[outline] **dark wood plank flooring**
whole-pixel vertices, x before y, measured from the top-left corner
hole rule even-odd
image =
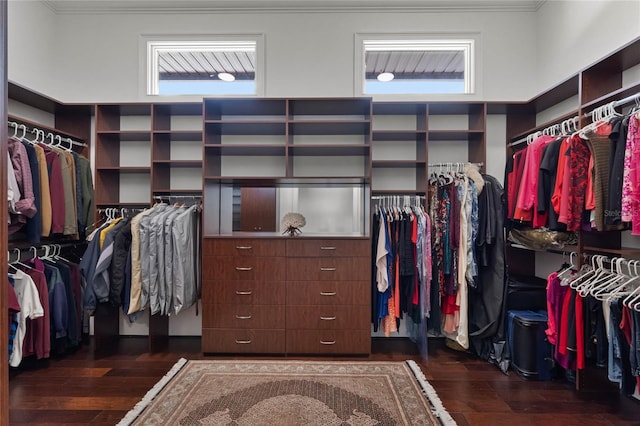
[[[496,367],[465,353],[460,353],[444,347],[438,339],[430,339],[429,361],[422,362],[413,344],[405,339],[374,339],[372,356],[368,357],[344,358],[397,361],[412,359],[420,363],[427,378],[436,390],[444,405],[459,425],[581,425],[640,425],[640,403],[610,391],[576,392],[571,384],[563,381],[543,382],[525,381],[514,373],[504,375]],[[42,362],[25,362],[21,368],[10,372],[10,425],[39,424],[81,424],[112,425],[117,423],[167,371],[181,356],[190,359],[229,359],[233,357],[204,357],[200,351],[200,338],[172,338],[167,353],[147,354],[147,338],[121,337],[117,355],[96,358],[90,345],[84,347],[73,354]],[[273,359],[273,357],[238,357],[238,359]]]

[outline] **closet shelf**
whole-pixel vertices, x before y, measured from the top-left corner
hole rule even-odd
[[[202,130],[154,130],[153,135],[158,139],[167,139],[172,142],[175,141],[201,141],[203,136]]]
[[[286,148],[284,144],[207,144],[205,147],[206,154],[229,155],[240,155],[263,156],[276,156],[285,155]]]
[[[372,135],[372,140],[377,141],[415,141],[418,139],[424,140],[426,138],[427,130],[373,130]]]
[[[366,177],[348,176],[343,177],[339,176],[331,177],[287,177],[283,176],[279,177],[242,177],[220,176],[204,176],[204,180],[211,183],[216,183],[228,185],[255,187],[292,186],[316,186],[337,187],[359,185],[367,184],[370,180]]]
[[[99,208],[113,207],[124,208],[128,207],[137,208],[135,207],[143,208],[151,206],[149,201],[139,201],[137,202],[96,202],[96,207]]]
[[[153,160],[153,165],[167,165],[172,168],[187,167],[202,167],[202,160]]]
[[[227,121],[205,121],[205,132],[209,135],[285,135],[286,127],[284,120],[244,121],[237,120]]]
[[[610,93],[606,95],[593,100],[582,105],[583,112],[588,113],[599,106],[603,105],[609,102],[624,98],[640,92],[640,82],[636,82],[636,83],[619,89]]]
[[[636,259],[640,259],[640,248],[625,247],[617,248],[609,248],[590,246],[584,246],[582,251],[593,253],[609,254],[621,257],[627,257]]]
[[[192,195],[190,194],[196,195],[200,195],[202,192],[202,188],[186,189],[181,189],[161,188],[157,188],[153,190],[153,195],[166,195],[177,194]]]
[[[412,168],[421,167],[425,169],[426,165],[425,161],[409,160],[373,160],[372,163],[372,167],[377,168]]]
[[[456,141],[457,140],[481,140],[484,134],[484,130],[433,130],[427,132],[429,140]]]
[[[8,120],[16,122],[20,124],[24,124],[28,127],[35,128],[59,135],[63,137],[68,137],[77,141],[83,140],[83,138],[77,135],[70,133],[62,131],[53,127],[45,126],[39,123],[32,121],[10,114],[8,115]],[[28,139],[35,139],[30,135],[27,131]]]
[[[344,120],[293,120],[288,123],[289,129],[289,133],[293,135],[362,135],[369,132],[371,125],[370,120],[356,120],[352,121]]]
[[[104,171],[113,171],[123,173],[149,173],[152,169],[148,166],[101,166],[97,167],[97,172]]]
[[[529,135],[548,127],[552,126],[552,125],[561,123],[562,121],[576,117],[579,113],[578,109],[574,109],[554,119],[538,125],[525,131],[513,136],[510,140],[517,140],[525,138]]]
[[[370,149],[370,145],[360,144],[295,144],[288,146],[288,150],[291,155],[322,156],[349,156],[368,155]]]
[[[114,130],[110,130],[108,131],[98,131],[97,136],[102,140],[113,139],[113,142],[122,141],[142,141],[144,140],[149,141],[151,138],[151,131],[141,130],[124,131]]]
[[[394,190],[376,189],[372,189],[371,193],[374,195],[410,195],[408,196],[420,195],[424,196],[426,192],[425,191],[417,190],[400,190],[396,189]]]

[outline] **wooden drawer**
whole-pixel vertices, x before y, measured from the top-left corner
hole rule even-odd
[[[365,281],[370,280],[371,270],[371,266],[369,257],[357,257],[355,258],[287,258],[286,277],[288,281]]]
[[[284,353],[285,349],[285,330],[250,330],[203,328],[202,333],[202,351],[205,353],[257,353],[280,354]]]
[[[371,257],[371,245],[370,240],[366,239],[351,240],[347,239],[291,239],[286,241],[286,255],[291,257]]]
[[[371,282],[367,281],[291,281],[286,283],[286,305],[361,305],[370,306]]]
[[[203,280],[249,280],[272,281],[283,281],[286,276],[286,265],[283,257],[253,257],[231,256],[207,256],[203,257],[202,268],[202,274]]]
[[[285,241],[281,239],[216,239],[208,238],[203,241],[202,252],[204,256],[248,256],[271,257],[281,257],[285,255]]]
[[[216,280],[204,280],[202,286],[202,297],[203,303],[253,305],[280,305],[285,303],[285,281],[237,280],[230,280],[226,281]]]
[[[284,328],[285,324],[285,309],[284,305],[246,305],[224,304],[203,304],[202,309],[203,309],[202,324],[203,328],[225,328],[248,329],[273,329]]]
[[[286,330],[286,352],[292,354],[369,354],[371,350],[370,329],[365,331],[327,330]]]
[[[368,306],[353,306],[343,305],[329,306],[287,305],[286,310],[286,330],[296,329],[348,330],[363,330],[370,331],[370,316],[371,308]]]

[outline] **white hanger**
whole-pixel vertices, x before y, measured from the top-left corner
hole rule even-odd
[[[576,291],[583,297],[587,297],[594,286],[605,281],[607,282],[615,277],[619,276],[614,272],[615,263],[612,259],[611,263],[611,267],[608,271],[604,266],[604,260],[606,260],[606,256],[602,256],[598,262],[600,273],[585,282],[583,282],[577,286]]]
[[[16,122],[9,122],[9,123],[14,129],[13,137],[17,137],[18,127],[20,125]]]
[[[592,255],[591,257],[590,270],[588,265],[584,265],[581,269],[580,274],[572,280],[569,284],[572,289],[576,289],[576,288],[583,280],[587,279],[591,279],[591,277],[596,275],[598,271],[596,267],[596,260],[600,255]]]
[[[609,278],[604,280],[597,284],[594,283],[588,291],[590,295],[597,298],[597,295],[609,291],[618,287],[627,277],[623,273],[621,267],[625,260],[624,258],[617,258],[612,260],[611,261],[611,269],[613,273]]]
[[[626,262],[627,263],[628,277],[625,281],[605,291],[601,291],[594,297],[598,300],[603,301],[610,301],[621,297],[629,294],[628,287],[632,282],[640,278],[637,267],[638,266],[638,262],[634,260],[631,260]],[[630,269],[633,265],[633,271]]]

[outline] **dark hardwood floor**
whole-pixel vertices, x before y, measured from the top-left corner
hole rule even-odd
[[[591,392],[576,392],[571,384],[563,381],[541,382],[525,381],[514,373],[505,375],[494,366],[465,353],[460,353],[444,347],[439,339],[430,339],[429,361],[422,362],[413,344],[405,339],[374,339],[372,356],[347,359],[362,359],[399,361],[411,358],[419,362],[427,378],[436,390],[444,405],[459,425],[633,425],[640,425],[640,403],[618,395],[610,389]],[[90,344],[72,354],[44,362],[25,362],[21,368],[10,372],[10,425],[39,424],[93,424],[112,425],[117,423],[171,367],[181,356],[190,359],[229,359],[233,357],[204,357],[200,351],[200,338],[171,338],[168,352],[153,354],[147,353],[147,338],[121,337],[117,355],[96,359]]]

